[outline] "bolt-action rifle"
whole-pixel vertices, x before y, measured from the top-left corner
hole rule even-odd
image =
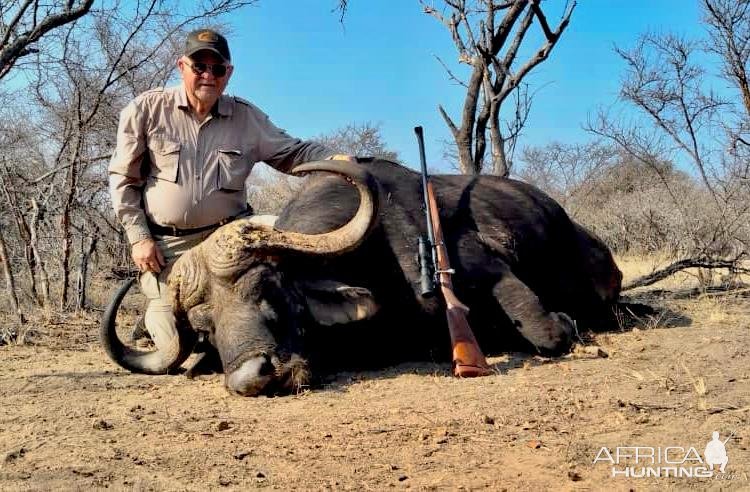
[[[434,295],[436,282],[439,286],[446,309],[447,321],[452,347],[453,374],[458,377],[474,377],[488,375],[492,373],[468,323],[466,315],[469,310],[454,294],[451,277],[454,272],[450,265],[446,246],[444,242],[435,193],[427,172],[424,144],[423,130],[420,125],[414,128],[418,141],[420,153],[424,205],[426,214],[427,236],[420,237],[418,248],[421,274],[421,293],[424,298]]]

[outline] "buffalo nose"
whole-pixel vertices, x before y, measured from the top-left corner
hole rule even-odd
[[[226,375],[226,386],[229,390],[242,396],[255,396],[261,393],[266,386],[270,383],[273,378],[275,370],[270,358],[266,355],[260,355],[247,360],[240,365],[237,369]]]

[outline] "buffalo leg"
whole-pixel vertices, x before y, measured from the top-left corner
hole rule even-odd
[[[566,314],[546,311],[535,293],[506,267],[499,280],[493,287],[492,291],[493,295],[521,335],[543,353],[552,354],[558,354],[566,351],[570,348],[572,335],[575,329],[574,323]]]

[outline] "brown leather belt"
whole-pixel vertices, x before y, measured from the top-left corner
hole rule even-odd
[[[223,219],[216,223],[209,225],[196,228],[186,229],[180,229],[174,226],[166,226],[157,224],[147,219],[149,229],[153,235],[180,237],[199,233],[215,229],[228,223],[240,218],[252,215],[253,213],[252,209],[248,207],[248,209],[236,215]]]

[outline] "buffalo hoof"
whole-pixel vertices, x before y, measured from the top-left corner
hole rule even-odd
[[[576,323],[568,314],[561,312],[553,312],[549,314],[558,328],[553,346],[544,348],[539,346],[540,355],[551,357],[555,357],[567,353],[571,350],[574,341],[574,337],[578,336]]]

